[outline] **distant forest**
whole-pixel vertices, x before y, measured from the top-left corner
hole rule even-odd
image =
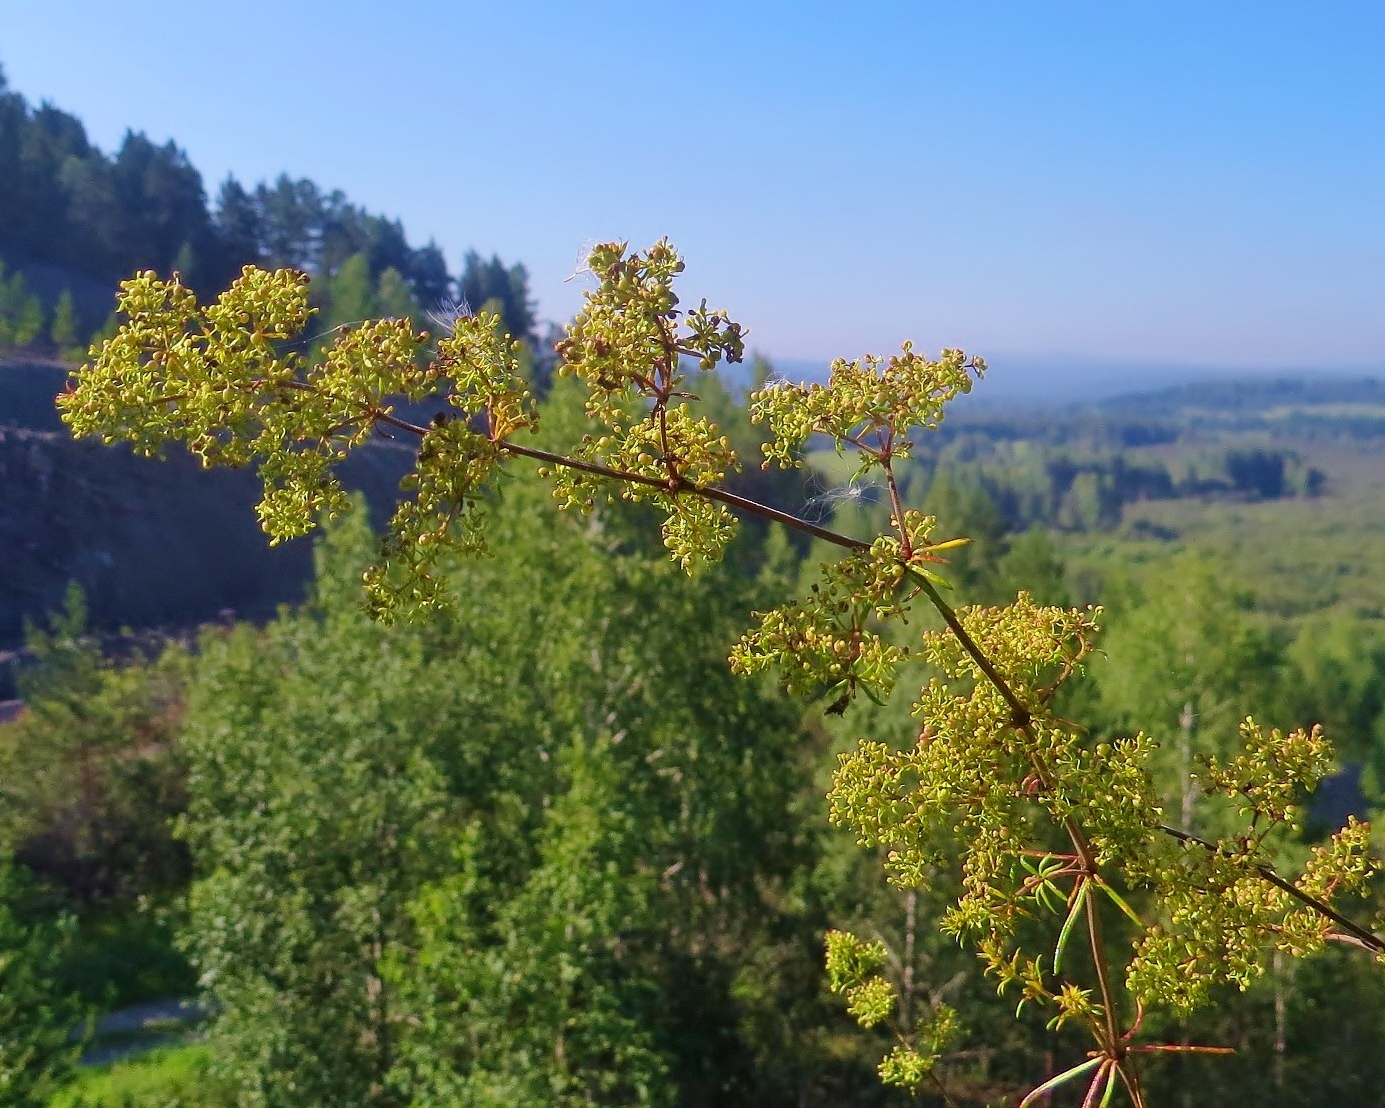
[[[137,270],[176,271],[203,296],[224,289],[245,264],[303,269],[314,277],[314,296],[328,325],[380,314],[421,315],[460,298],[476,309],[488,304],[501,313],[511,334],[534,341],[536,321],[525,266],[469,253],[455,278],[437,244],[411,245],[400,221],[363,210],[340,191],[286,175],[249,187],[228,176],[210,204],[201,174],[172,140],[159,146],[142,133],[129,130],[113,155],[92,144],[80,119],[46,102],[34,107],[8,85],[0,69],[0,346],[32,349],[35,353],[75,356],[110,317],[116,282]]]

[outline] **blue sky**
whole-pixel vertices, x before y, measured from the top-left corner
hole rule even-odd
[[[563,319],[579,304],[580,281],[566,281],[585,242],[616,237],[643,244],[667,233],[688,257],[687,293],[726,307],[752,329],[752,344],[780,359],[819,360],[892,349],[904,338],[988,354],[1009,383],[1042,387],[1063,368],[1095,378],[1194,368],[1385,371],[1385,3],[1180,2],[756,3],[374,3],[245,0],[230,4],[0,0],[0,58],[13,88],[78,113],[108,150],[129,126],[185,146],[212,190],[228,172],[250,182],[287,170],[402,219],[414,240],[437,239],[455,267],[468,247],[526,262],[544,316]]]

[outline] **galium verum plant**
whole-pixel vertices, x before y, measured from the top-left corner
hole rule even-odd
[[[835,362],[826,384],[771,383],[751,394],[751,416],[768,430],[764,466],[798,467],[813,435],[858,454],[861,474],[882,477],[890,502],[889,532],[863,542],[730,492],[722,481],[741,464],[727,438],[698,410],[693,375],[743,358],[745,330],[719,310],[680,310],[674,287],[684,262],[665,240],[641,254],[615,242],[594,248],[589,263],[597,281],[559,346],[560,372],[581,382],[591,430],[561,454],[533,445],[539,412],[519,366],[519,347],[490,312],[463,317],[435,343],[401,319],[341,328],[317,361],[294,344],[311,315],[305,274],[251,268],[206,306],[178,279],[143,273],[122,284],[120,330],[94,348],[58,404],[70,429],[153,456],[178,441],[209,466],[257,464],[265,486],[258,517],[273,542],[301,535],[345,504],[334,467],[375,432],[417,437],[417,464],[364,585],[370,610],[386,619],[447,606],[444,555],[485,550],[485,486],[503,465],[536,460],[563,508],[590,513],[603,498],[646,502],[662,514],[664,545],[689,572],[719,557],[742,514],[778,521],[845,550],[806,597],[761,615],[731,652],[731,667],[746,674],[777,669],[791,693],[832,696],[831,712],[843,712],[857,694],[887,697],[907,656],[918,655],[934,674],[917,694],[918,742],[904,750],[864,738],[836,767],[830,817],[885,853],[888,880],[907,889],[952,866],[962,889],[940,926],[975,951],[1000,990],[1090,1034],[1089,1054],[1029,1094],[1026,1105],[1067,1081],[1086,1082],[1086,1104],[1108,1104],[1120,1088],[1134,1105],[1144,1105],[1135,1059],[1146,1053],[1221,1049],[1145,1041],[1141,1017],[1153,1005],[1186,1013],[1222,981],[1248,986],[1273,950],[1303,956],[1337,940],[1385,958],[1385,941],[1335,907],[1343,897],[1364,892],[1373,872],[1366,825],[1352,819],[1294,875],[1276,871],[1271,847],[1299,825],[1298,799],[1331,769],[1332,752],[1319,730],[1282,733],[1245,720],[1239,756],[1204,766],[1201,786],[1237,810],[1243,829],[1213,842],[1166,825],[1148,767],[1153,742],[1143,734],[1100,743],[1050,709],[1056,692],[1092,651],[1101,611],[1043,606],[1022,592],[1005,607],[951,607],[939,569],[960,538],[937,540],[938,520],[903,507],[895,475],[915,436],[938,426],[949,401],[971,389],[986,365],[956,349],[930,360],[906,344],[897,355]],[[835,931],[827,936],[828,983],[862,1024],[893,1026],[897,1043],[879,1067],[882,1080],[914,1090],[930,1079],[957,1026],[945,1007],[906,1021],[875,944]],[[942,620],[908,648],[881,630],[922,604]],[[423,426],[399,416],[395,399],[445,395],[449,409]],[[1111,961],[1108,925],[1131,937],[1123,972]]]

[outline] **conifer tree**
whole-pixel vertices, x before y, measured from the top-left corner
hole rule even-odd
[[[22,273],[16,272],[6,279],[3,265],[0,261],[0,344],[21,347],[28,346],[42,333],[44,318],[42,305],[37,296],[30,292]]]
[[[80,356],[77,346],[78,341],[77,318],[73,298],[70,290],[65,288],[57,301],[49,334],[51,341],[65,359],[76,353]]]

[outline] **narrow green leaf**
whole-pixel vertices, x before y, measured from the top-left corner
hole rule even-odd
[[[1068,941],[1073,931],[1088,894],[1089,880],[1079,878],[1080,883],[1072,900],[1072,904],[1059,935],[1055,949],[1053,961],[1053,972],[1056,977],[1060,974],[1063,955]]]
[[[1113,1063],[1108,1067],[1105,1075],[1106,1083],[1106,1087],[1098,1108],[1109,1108],[1115,1090],[1117,1073],[1115,1064]]]
[[[1056,913],[1060,910],[1060,906],[1066,903],[1066,898],[1061,890],[1051,880],[1045,880],[1037,888],[1035,892],[1036,899],[1049,911]]]
[[[1065,1083],[1095,1068],[1104,1060],[1098,1057],[1090,1059],[1086,1062],[1072,1068],[1050,1079],[1029,1093],[1020,1103],[1018,1108],[1029,1108],[1045,1095]]]
[[[1142,929],[1147,928],[1143,921],[1120,895],[1116,893],[1114,889],[1099,878],[1093,878],[1096,883],[1126,916]]]

